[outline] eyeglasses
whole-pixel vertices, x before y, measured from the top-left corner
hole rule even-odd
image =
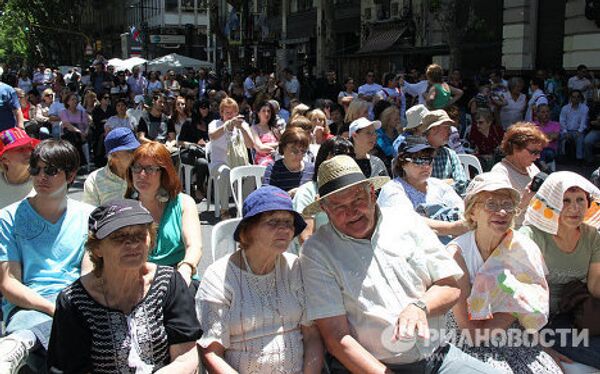
[[[102,97],[102,99],[110,99],[110,97],[109,96],[106,96]]]
[[[489,212],[498,213],[501,209],[508,213],[513,213],[516,209],[515,203],[511,200],[505,200],[499,201],[492,198],[488,198],[485,202],[478,202],[484,204],[484,209]]]
[[[433,158],[431,157],[418,157],[416,158],[405,158],[406,161],[413,163],[418,166],[430,166],[433,162]]]
[[[376,136],[377,134],[377,132],[373,130],[369,131],[364,131],[358,130],[357,133],[360,134],[364,134],[368,136]]]
[[[29,174],[33,176],[38,176],[43,169],[45,175],[52,177],[56,176],[62,169],[56,167],[51,165],[49,165],[42,168],[38,167],[29,167]]]
[[[306,154],[308,150],[306,149],[302,149],[294,148],[290,147],[289,150],[292,154],[297,155],[304,155]]]
[[[579,99],[582,97],[578,95],[574,95],[570,97],[572,98],[570,99]]]
[[[289,219],[270,219],[263,222],[265,225],[274,230],[278,228],[289,229],[294,230],[294,221]]]
[[[538,156],[540,155],[542,151],[540,150],[532,150],[528,148],[525,148],[530,154],[534,156]]]
[[[131,166],[132,173],[139,174],[143,171],[148,175],[152,175],[157,173],[163,169],[159,166],[152,166],[154,165],[147,166],[143,166],[136,164]]]
[[[177,106],[181,107],[185,107],[187,105],[184,103],[177,103]]]
[[[205,110],[210,109],[206,106],[201,106],[200,108],[201,110]]]
[[[147,237],[147,232],[145,231],[143,232],[134,233],[128,234],[118,234],[109,236],[109,240],[117,244],[134,243],[138,243],[146,241]]]

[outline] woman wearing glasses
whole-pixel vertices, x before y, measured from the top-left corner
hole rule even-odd
[[[293,238],[301,233],[306,225],[301,215],[293,210],[291,199],[285,191],[272,186],[265,186],[251,193],[244,202],[242,219],[232,236],[239,244],[239,251],[218,260],[208,268],[196,296],[196,310],[204,334],[198,341],[204,366],[211,373],[321,373],[324,348],[315,325],[307,318],[305,294],[300,264],[297,256],[286,251]]]
[[[452,241],[447,248],[465,274],[457,280],[462,294],[452,309],[448,319],[449,327],[456,329],[456,343],[466,352],[506,373],[561,373],[560,368],[538,344],[515,346],[494,338],[497,333],[509,331],[522,339],[525,335],[524,328],[533,333],[538,331],[547,323],[549,294],[543,258],[539,248],[531,239],[512,229],[513,222],[519,201],[519,193],[504,176],[498,173],[484,173],[477,175],[469,184],[465,199],[465,218],[471,230]]]
[[[504,134],[502,127],[496,123],[492,112],[486,109],[478,109],[476,116],[476,125],[471,127],[469,137],[471,147],[476,150],[476,155],[481,162],[484,171],[489,171],[495,163],[495,159]]]
[[[404,205],[409,209],[415,210],[425,218],[427,224],[443,241],[448,242],[447,235],[460,235],[468,230],[461,218],[464,207],[463,201],[450,185],[439,179],[431,177],[433,157],[435,151],[422,137],[410,137],[398,147],[398,155],[395,161],[395,169],[394,173],[398,176],[382,187],[378,200],[379,207]]]
[[[298,187],[303,184],[312,180],[314,172],[314,164],[303,160],[306,154],[310,143],[310,137],[301,128],[293,127],[285,131],[280,137],[278,151],[282,158],[268,165],[263,178],[263,184],[270,185],[278,187],[287,192],[293,197]]]
[[[175,168],[172,162],[170,153],[164,145],[156,142],[147,142],[135,150],[126,178],[128,186],[125,194],[126,198],[138,199],[151,214],[158,227],[158,232],[155,245],[149,252],[149,262],[175,267],[181,274],[188,285],[196,274],[196,267],[200,260],[202,253],[201,228],[197,208],[193,199],[188,195],[181,193],[181,184]]]
[[[71,373],[110,372],[143,373],[195,373],[198,367],[198,355],[195,342],[201,335],[199,324],[193,313],[193,296],[181,276],[172,268],[147,262],[148,255],[156,236],[153,218],[136,200],[119,199],[103,204],[92,212],[88,219],[89,233],[85,247],[93,265],[93,271],[82,276],[63,291],[58,298],[49,346],[48,365],[50,372]]]
[[[520,211],[515,218],[515,227],[520,227],[523,221],[524,212],[533,194],[528,187],[534,176],[540,172],[540,169],[533,163],[540,158],[541,153],[548,143],[548,138],[536,125],[528,122],[518,122],[510,127],[505,133],[502,142],[500,146],[505,156],[502,161],[493,166],[491,171],[503,174],[509,181],[512,187],[521,192],[521,201],[519,207]]]

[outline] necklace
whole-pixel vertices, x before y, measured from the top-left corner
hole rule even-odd
[[[521,168],[516,165],[510,161],[506,156],[505,158],[504,156],[503,161],[507,163],[516,171],[520,174],[525,175],[529,175],[526,168]]]
[[[264,305],[268,305],[273,312],[274,323],[279,318],[281,334],[283,341],[283,347],[278,347],[277,352],[263,352],[267,345],[265,343],[261,349],[260,356],[249,361],[245,372],[255,372],[252,366],[257,365],[255,370],[263,370],[268,368],[272,370],[276,373],[286,373],[285,367],[290,363],[294,363],[294,349],[289,349],[290,353],[289,360],[284,353],[287,349],[285,329],[285,322],[280,308],[281,303],[277,279],[280,273],[280,256],[277,257],[274,271],[267,275],[270,281],[264,290],[260,281],[256,276],[249,264],[245,251],[241,248],[240,253],[249,276],[245,277],[249,289],[256,291],[259,297],[259,302]],[[245,325],[244,327],[243,307],[240,307],[240,319],[242,338],[244,345],[244,352],[248,352]],[[240,267],[240,277],[241,303],[243,306],[244,294],[244,288],[241,283],[243,276],[241,266]],[[255,321],[257,316],[252,316],[251,320]]]

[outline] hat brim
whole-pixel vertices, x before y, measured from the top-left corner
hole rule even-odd
[[[107,154],[109,155],[115,152],[120,151],[130,151],[135,150],[140,147],[140,143],[138,141],[137,145],[133,144],[125,145],[120,146],[110,150]]]
[[[152,216],[148,214],[140,214],[133,216],[128,216],[116,219],[108,224],[104,225],[97,230],[95,234],[96,238],[101,240],[105,238],[114,232],[122,228],[135,225],[149,224],[153,222]]]
[[[428,131],[435,127],[447,124],[450,126],[456,124],[456,122],[450,119],[443,119],[432,123],[433,124],[428,125],[425,131]]]
[[[240,243],[240,230],[242,226],[242,223],[259,214],[275,211],[288,211],[294,215],[294,237],[298,236],[305,229],[307,225],[302,215],[297,212],[293,210],[281,209],[275,210],[269,210],[258,212],[252,215],[243,217],[243,218],[238,224],[233,234],[234,240]]]
[[[311,204],[304,208],[302,215],[306,217],[310,217],[321,211],[321,201],[331,195],[345,190],[352,187],[365,183],[369,183],[373,186],[375,190],[379,189],[388,182],[390,181],[390,178],[386,176],[379,176],[375,177],[367,178],[366,179],[345,185],[344,187],[338,189],[318,198]]]
[[[495,192],[505,190],[509,191],[512,196],[517,203],[520,203],[521,197],[520,193],[514,187],[503,184],[495,183],[481,189],[474,194],[469,196],[465,196],[465,206],[467,206],[473,198],[483,192]]]
[[[416,145],[409,147],[401,153],[415,153],[428,149],[434,149],[431,145],[425,144],[420,144]]]
[[[21,148],[26,146],[30,146],[34,149],[40,142],[40,140],[33,138],[20,138],[10,144],[5,146],[0,152],[0,156],[1,156],[6,152],[14,149]]]

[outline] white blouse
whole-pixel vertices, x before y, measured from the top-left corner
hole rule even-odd
[[[196,307],[203,333],[197,344],[205,348],[214,342],[221,344],[225,349],[225,359],[228,364],[241,374],[246,373],[301,373],[303,369],[303,344],[300,324],[307,326],[312,323],[306,320],[304,287],[298,257],[289,253],[283,253],[279,258],[274,271],[265,275],[256,275],[241,269],[231,261],[233,254],[217,261],[207,269],[196,296]]]
[[[517,100],[515,101],[512,96],[510,92],[506,92],[503,96],[507,104],[501,108],[500,114],[500,118],[502,126],[505,131],[513,124],[519,121],[523,120],[524,113],[526,105],[526,97],[524,94],[520,94]]]

